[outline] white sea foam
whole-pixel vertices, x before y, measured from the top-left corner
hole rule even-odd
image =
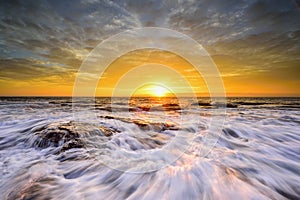
[[[146,111],[141,108],[135,110],[133,105],[127,105],[121,98],[116,112],[109,109],[96,109],[110,106],[108,99],[97,99],[95,109],[98,119],[94,121],[84,117],[82,121],[74,121],[69,98],[0,98],[0,199],[108,199],[268,199],[299,199],[300,165],[300,103],[298,98],[233,98],[229,99],[226,120],[218,141],[209,155],[203,157],[200,153],[211,117],[211,110],[218,107],[213,103],[209,103],[207,99],[200,99],[200,102],[188,102],[187,106],[179,110],[168,107]],[[82,107],[87,105],[83,100]]]

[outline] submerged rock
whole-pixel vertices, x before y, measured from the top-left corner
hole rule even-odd
[[[144,105],[146,106],[138,106],[137,109],[131,111],[138,111],[140,110],[149,112],[152,111],[176,111],[181,110],[181,108],[179,104],[173,103],[168,103],[164,104],[155,106]]]
[[[238,138],[240,137],[238,133],[237,133],[232,129],[228,128],[224,128],[223,131],[223,133],[227,136],[231,137]]]
[[[198,101],[200,102],[193,103],[190,105],[195,106],[208,107],[212,106],[211,105],[211,103],[209,102],[204,102]]]
[[[202,101],[190,104],[193,106],[196,106],[208,108],[222,108],[220,107],[227,108],[238,108],[238,104],[233,103],[217,102],[200,102]]]
[[[100,129],[105,136],[110,136],[121,131],[118,130],[110,127],[99,126],[98,129],[99,127],[99,131]]]
[[[148,138],[137,138],[138,141],[144,145],[142,146],[144,146],[148,149],[160,148],[161,147],[167,143],[168,143],[168,142],[170,138],[165,135],[163,135],[159,133],[157,134],[155,134]]]
[[[83,147],[84,145],[82,141],[81,141],[79,137],[79,133],[75,131],[75,124],[72,122],[69,122],[65,123],[61,123],[63,124],[55,123],[44,126],[40,131],[35,132],[36,138],[36,139],[33,144],[35,147],[46,148],[51,146],[53,147],[57,147],[62,145],[64,149],[69,149],[68,147],[74,146],[78,146]]]
[[[126,118],[111,116],[99,116],[100,118],[109,119],[113,119],[121,121],[127,123],[133,123],[138,126],[141,130],[147,131],[149,130],[153,130],[157,132],[162,132],[166,130],[180,130],[180,126],[179,128],[175,123],[167,122],[155,122],[139,119],[134,119]]]
[[[90,124],[84,123],[76,123],[72,121],[67,122],[57,123],[52,123],[42,127],[34,131],[35,136],[33,141],[32,146],[40,148],[57,147],[61,147],[59,151],[64,151],[75,148],[82,148],[86,147],[86,144],[84,138],[91,135],[105,136],[107,137],[120,131],[113,128],[101,126],[95,126]]]

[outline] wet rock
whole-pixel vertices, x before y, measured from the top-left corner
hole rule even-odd
[[[170,139],[166,136],[161,134],[155,134],[150,137],[148,138],[137,138],[137,140],[141,143],[146,147],[148,148],[146,149],[150,149],[159,148],[166,144],[169,140]]]
[[[239,106],[237,104],[227,103],[226,106],[228,108],[237,108]]]
[[[212,106],[215,108],[236,108],[239,106],[236,104],[231,103],[219,102],[215,102],[211,104],[213,105]]]
[[[111,116],[103,116],[105,117],[99,116],[106,119],[115,119],[115,117]]]
[[[144,112],[159,111],[163,111],[161,112],[168,111],[174,111],[181,110],[181,107],[176,103],[167,103],[165,104],[151,105],[138,105],[140,106],[130,105],[132,106],[128,108],[127,111],[133,112],[146,111]]]
[[[225,128],[224,130],[223,128],[223,133],[224,131],[225,135],[230,136],[235,138],[239,138],[240,137],[236,132],[231,129],[227,128]]]
[[[139,106],[137,107],[138,109],[136,110],[146,111],[150,111],[151,107],[152,106]]]
[[[238,106],[238,104],[230,103],[214,102],[196,102],[198,103],[194,103],[190,104],[194,106],[196,105],[197,107],[197,105],[201,107],[217,108],[223,107],[230,108],[237,108]]]
[[[19,182],[14,182],[14,187],[10,188],[8,188],[6,198],[3,195],[1,199],[15,199],[21,200],[44,199],[52,199],[49,194],[50,191],[49,186],[55,186],[55,184],[57,184],[56,180],[53,178],[47,177],[33,178],[29,178],[29,176],[26,177],[29,179],[21,180],[17,181]]]
[[[116,129],[109,127],[100,126],[98,127],[105,136],[110,136],[116,133],[119,133],[120,131]]]
[[[59,151],[64,151],[75,148],[84,148],[86,145],[84,141],[84,138],[90,135],[110,136],[113,134],[121,132],[113,128],[101,126],[95,126],[85,123],[77,123],[70,121],[71,122],[57,123],[53,123],[37,129],[34,132],[35,137],[32,146],[40,148],[55,147],[61,147]]]
[[[197,106],[203,106],[204,107],[211,106],[211,103],[207,102],[203,102],[199,101],[200,102],[193,103],[190,105]]]
[[[75,131],[75,124],[72,122],[67,122],[69,123],[65,123],[61,124],[57,123],[50,124],[42,128],[42,130],[40,131],[34,132],[37,137],[37,138],[34,142],[33,146],[41,148],[54,147],[62,146],[62,149],[66,150],[76,146],[84,147],[83,141],[80,140],[80,138],[79,133]]]
[[[163,107],[165,111],[174,111],[181,110],[181,108],[179,104],[175,103],[170,103],[166,104],[163,104],[162,107]]]
[[[152,130],[156,131],[157,132],[161,132],[167,130],[177,130],[181,129],[175,124],[170,122],[154,122],[138,119],[123,118],[119,117],[111,116],[98,116],[101,118],[110,119],[114,119],[119,120],[126,123],[132,123],[136,124],[139,128],[145,131]]]
[[[252,106],[257,105],[263,105],[267,103],[261,102],[236,102],[237,104],[242,105],[247,105],[251,106],[252,104]]]
[[[110,107],[96,107],[97,110],[101,110],[105,111],[112,112],[112,108]]]
[[[78,138],[75,138],[75,139],[66,143],[62,146],[61,151],[65,151],[69,149],[78,148],[84,148],[85,146],[83,142],[83,141]]]
[[[137,108],[131,107],[127,110],[130,112],[136,112],[140,110]]]

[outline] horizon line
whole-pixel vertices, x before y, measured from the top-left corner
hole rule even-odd
[[[0,95],[0,98],[13,97],[54,97],[58,97],[83,98],[124,98],[130,98],[131,96],[61,96],[57,95],[53,96],[47,95]],[[246,97],[250,97],[254,98],[261,97],[276,98],[285,97],[289,98],[293,97],[300,98],[300,94],[298,95],[292,95],[280,96],[282,95],[275,96],[269,95],[271,96],[260,95],[254,96],[256,95],[250,96],[235,95],[231,96],[208,96],[180,96],[177,98],[189,98],[194,97],[199,98],[203,97],[208,98],[217,98],[221,97],[226,98],[231,98],[240,97],[238,98]],[[134,98],[172,98],[176,98],[176,96],[164,96],[160,97],[152,96],[132,96],[133,99]]]

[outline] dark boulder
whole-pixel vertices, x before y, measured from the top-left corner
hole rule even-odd
[[[105,136],[107,137],[120,131],[113,128],[101,126],[95,126],[90,124],[84,123],[76,123],[72,121],[68,121],[70,122],[52,123],[47,125],[39,128],[34,131],[34,137],[32,141],[32,146],[38,148],[59,147],[60,151],[64,151],[75,148],[85,148],[86,144],[85,140],[87,137],[92,135]]]

